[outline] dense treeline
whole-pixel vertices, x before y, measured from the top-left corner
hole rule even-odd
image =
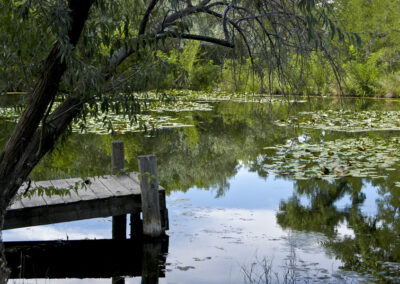
[[[331,44],[335,46],[335,53],[331,55],[337,63],[342,90],[345,95],[356,96],[399,97],[400,91],[400,1],[380,0],[357,0],[345,1],[341,0],[334,3],[334,9],[335,18],[344,31],[357,33],[363,42],[360,46],[345,40],[338,36]],[[220,90],[229,92],[280,93],[281,87],[278,80],[268,72],[268,65],[263,58],[253,54],[253,63],[246,51],[230,50],[205,43],[180,41],[169,44],[169,48],[155,52],[145,59],[149,63],[147,70],[134,78],[132,82],[137,89],[147,89],[150,83],[154,89],[169,89],[174,88],[200,90]],[[304,59],[305,65],[300,69],[297,64],[293,63],[293,76],[301,79],[295,87],[298,93],[316,95],[323,95],[340,94],[340,89],[335,75],[331,67],[331,63],[323,54],[315,52]],[[293,55],[293,61],[299,60],[297,56]]]
[[[341,0],[332,2],[333,24],[341,23],[330,45],[336,47],[330,51],[330,55],[335,61],[339,74],[332,73],[331,62],[323,53],[307,53],[306,58],[299,58],[298,54],[293,54],[293,58],[286,58],[289,66],[293,63],[286,75],[291,78],[297,93],[319,95],[338,94],[342,91],[346,95],[400,97],[400,22],[400,1],[380,0],[355,0],[347,1]],[[282,79],[269,68],[271,64],[265,56],[258,56],[262,51],[253,50],[253,54],[249,54],[243,42],[235,44],[239,47],[233,50],[205,42],[167,39],[155,49],[148,45],[139,57],[130,59],[140,63],[141,68],[133,72],[129,69],[132,64],[129,60],[118,69],[122,79],[130,82],[124,86],[127,90],[168,89],[219,90],[230,92],[273,93],[282,93]],[[0,34],[3,47],[0,57],[0,92],[30,91],[41,63],[39,61],[54,41],[58,39],[49,33],[39,38],[37,34],[44,26],[33,25],[39,21],[28,19],[29,12],[19,7],[18,12],[22,18],[27,17],[18,25],[14,25],[11,13],[0,14],[0,20],[6,32]],[[48,29],[54,29],[52,34],[62,34],[57,29],[58,19],[67,12],[59,9],[54,11],[49,15],[37,12],[37,17],[48,17],[40,20],[40,25],[48,25]],[[220,27],[220,21],[210,22],[209,19],[200,17],[191,29],[201,31],[208,30],[210,35],[218,34]],[[90,57],[91,53],[100,51],[104,58],[112,51],[114,43],[97,43],[101,39],[89,36],[84,40],[99,44],[92,50],[88,50],[85,56]],[[125,11],[115,6],[110,6],[118,18],[121,35],[128,32],[130,24]],[[350,40],[343,40],[346,32],[353,32],[358,34],[362,40],[362,45],[356,45]],[[91,23],[103,29],[112,31],[113,23],[99,21]],[[17,52],[12,48],[13,44],[19,46]],[[77,80],[71,73],[69,80]],[[299,68],[298,60],[304,63]],[[135,10],[142,7],[130,7]],[[128,22],[121,25],[121,20]],[[115,36],[115,31],[109,37]],[[337,84],[340,78],[341,85]]]

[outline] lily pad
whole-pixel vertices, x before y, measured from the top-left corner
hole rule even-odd
[[[357,132],[389,130],[400,130],[400,111],[362,111],[328,110],[326,111],[304,112],[299,113],[298,115],[285,120],[277,121],[276,124],[283,126],[297,125],[303,128],[308,128],[328,130],[347,132]]]
[[[221,91],[205,92],[207,91],[180,90],[165,90],[161,92],[154,91],[142,93],[136,93],[135,96],[140,99],[149,99],[161,101],[163,100],[176,101],[183,101],[210,102],[223,101],[246,102],[270,103],[295,102],[299,103],[302,102],[307,102],[304,100],[298,100],[288,99],[284,97],[273,97],[266,95],[261,94],[245,93],[232,93]]]
[[[104,135],[114,132],[121,134],[128,132],[136,132],[156,129],[182,127],[192,126],[178,121],[177,119],[169,115],[161,115],[161,113],[172,113],[194,111],[211,111],[213,107],[206,103],[190,102],[177,102],[158,101],[149,103],[142,102],[143,108],[148,113],[152,112],[155,114],[137,114],[133,117],[124,114],[122,109],[117,112],[97,112],[93,109],[101,110],[100,103],[92,107],[94,115],[87,116],[84,121],[82,120],[75,121],[72,125],[72,131],[77,132],[92,133]],[[8,121],[16,122],[22,113],[22,108],[0,108],[0,117]],[[55,103],[54,107],[58,107],[59,103]],[[91,108],[88,113],[93,113]]]
[[[292,176],[296,179],[318,178],[331,180],[340,178],[346,176],[379,178],[382,170],[394,170],[393,166],[400,161],[400,138],[398,137],[387,139],[374,139],[363,137],[365,138],[355,138],[340,140],[328,141],[316,144],[308,143],[299,143],[291,140],[283,145],[277,145],[277,149],[275,155],[268,157],[270,162],[264,166],[265,170],[272,172],[279,175],[288,175]]]

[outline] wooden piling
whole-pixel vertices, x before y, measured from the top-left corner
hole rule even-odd
[[[123,141],[112,141],[111,153],[112,163],[112,174],[122,174],[125,166],[124,145]],[[127,218],[125,213],[124,215],[114,216],[112,218],[112,239],[126,239],[126,226]]]
[[[143,234],[147,236],[153,237],[157,237],[161,236],[164,232],[161,225],[161,219],[159,199],[159,195],[158,186],[159,188],[157,173],[157,161],[156,156],[152,155],[148,155],[146,156],[139,156],[140,185],[141,191],[143,222]]]
[[[120,174],[123,170],[125,167],[124,145],[123,141],[112,141],[111,155],[112,161],[112,173],[113,175]]]
[[[133,212],[130,215],[130,237],[133,238],[136,236],[141,236],[143,233],[143,225],[142,221],[140,217],[140,211],[138,210]]]

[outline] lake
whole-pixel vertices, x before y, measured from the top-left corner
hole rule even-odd
[[[170,222],[168,249],[164,251],[159,283],[373,283],[400,283],[400,179],[399,175],[400,145],[400,102],[394,100],[315,98],[293,102],[280,98],[272,100],[255,98],[258,102],[228,101],[198,102],[196,108],[174,112],[164,109],[148,113],[168,121],[163,125],[155,123],[141,132],[118,131],[114,134],[106,135],[101,131],[84,134],[73,133],[49,155],[44,159],[31,175],[32,180],[41,180],[102,175],[110,172],[110,145],[113,140],[124,140],[127,169],[137,171],[137,156],[154,153],[157,157],[160,184],[166,188]],[[104,218],[3,231],[3,241],[63,240],[104,239],[111,238],[111,218]],[[9,283],[112,283],[111,277],[102,278],[87,276],[83,279],[68,276],[69,266],[64,266],[66,280],[41,277],[26,279],[12,279]],[[9,116],[0,121],[0,146],[14,125]],[[139,275],[118,275],[125,276],[125,283],[144,283]]]

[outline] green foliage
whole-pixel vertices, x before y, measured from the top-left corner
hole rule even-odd
[[[380,82],[382,79],[384,74],[387,67],[386,63],[381,61],[382,51],[369,54],[368,56],[363,56],[359,51],[355,50],[353,46],[350,46],[351,58],[349,61],[344,64],[344,68],[347,72],[346,71],[347,76],[346,81],[347,92],[354,95],[369,96],[382,93],[382,86]]]
[[[384,95],[388,97],[400,97],[400,71],[396,71],[398,72],[392,72],[388,73],[381,79],[381,83],[384,91]]]
[[[167,88],[181,88],[197,90],[211,90],[218,80],[218,66],[214,65],[212,60],[203,59],[201,53],[201,48],[199,42],[188,42],[182,50],[176,49],[170,49],[169,54],[162,51],[157,51],[157,58],[168,64],[166,70],[167,72],[164,79],[165,84],[162,85]]]
[[[259,74],[256,73],[253,65],[250,58],[242,58],[238,60],[236,59],[225,59],[222,69],[222,75],[221,81],[219,85],[220,89],[228,92],[237,93],[260,93],[262,82],[265,78],[264,77],[260,78]]]

